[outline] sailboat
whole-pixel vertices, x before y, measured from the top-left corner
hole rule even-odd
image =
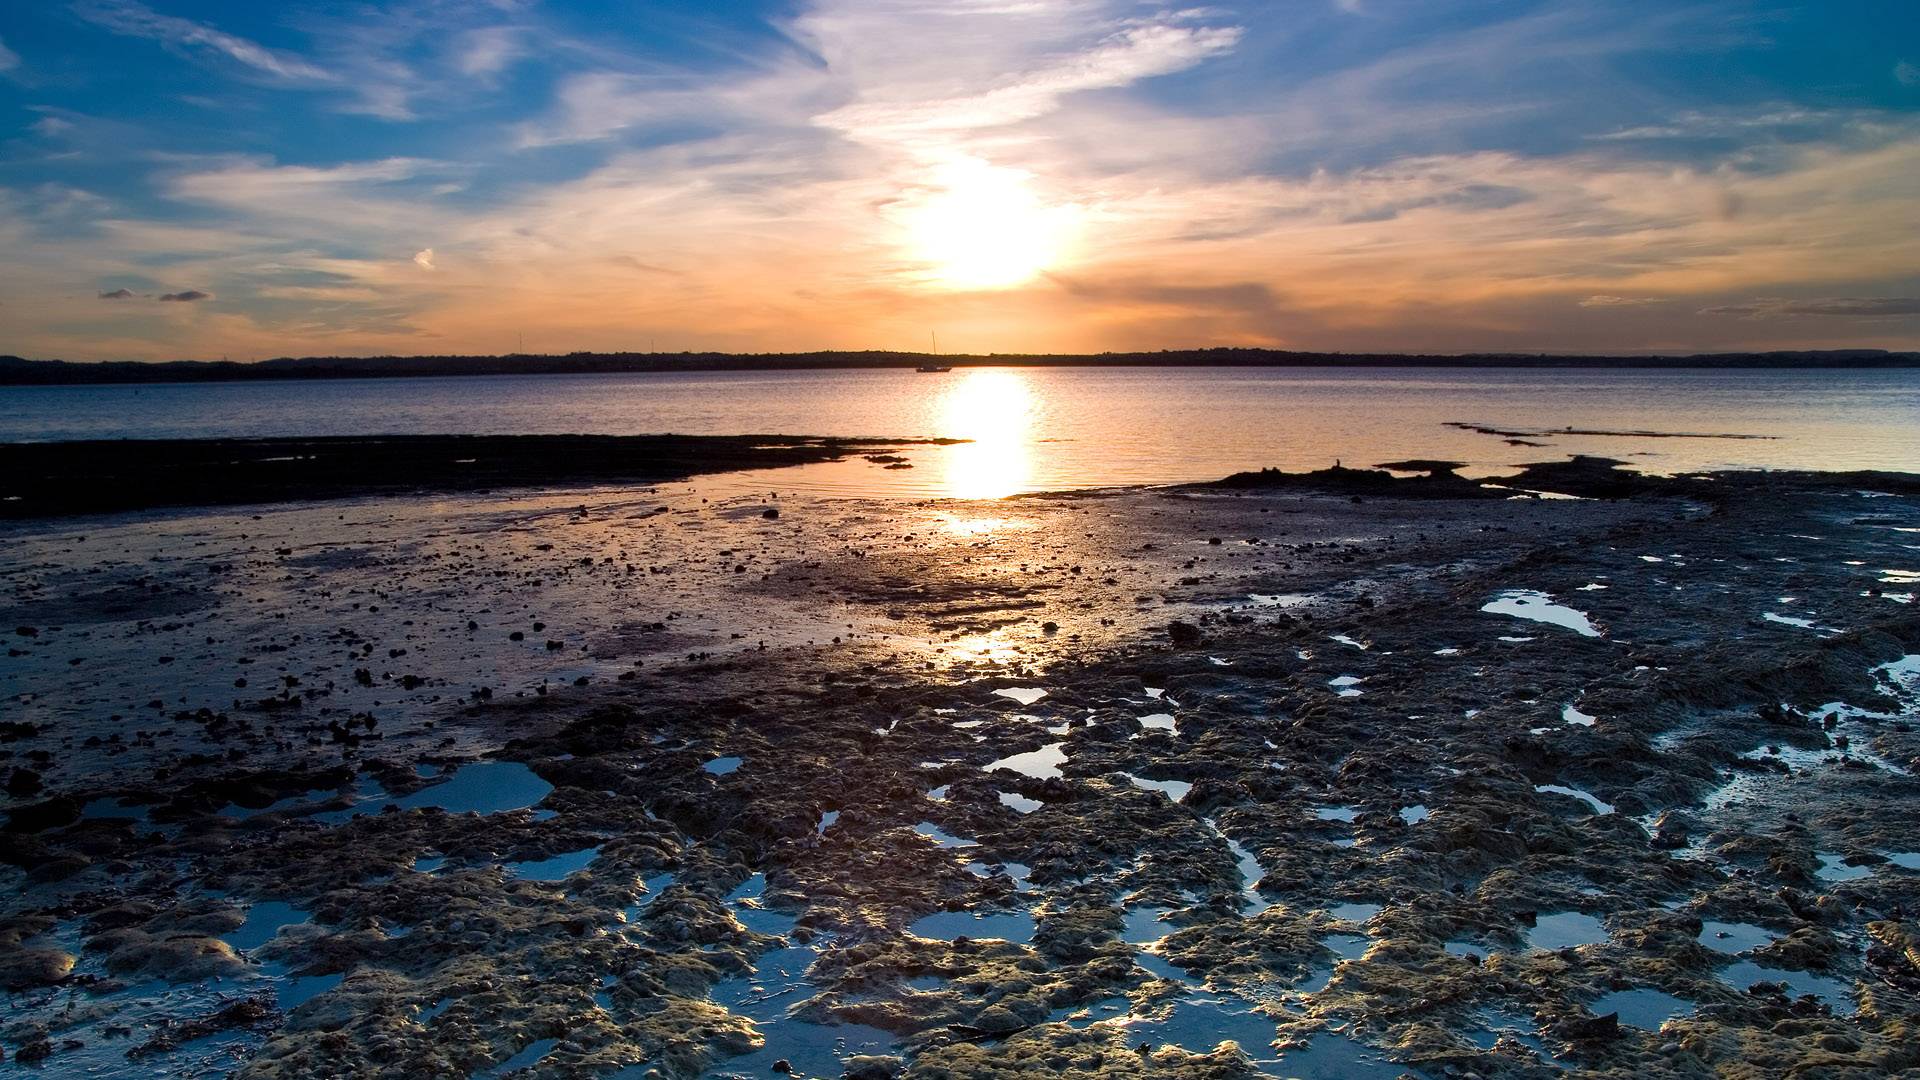
[[[952,370],[951,366],[943,366],[932,364],[918,366],[915,370],[919,373],[946,373]],[[930,337],[932,344],[932,351],[934,355],[938,355],[937,332],[930,330]]]

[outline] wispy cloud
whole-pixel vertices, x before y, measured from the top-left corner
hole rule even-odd
[[[1828,297],[1807,299],[1761,298],[1738,303],[1719,305],[1702,309],[1704,315],[1728,315],[1752,318],[1837,317],[1852,318],[1877,318],[1920,315],[1920,298],[1902,297]]]
[[[200,290],[190,289],[172,293],[164,293],[158,296],[157,300],[164,302],[196,302],[212,298],[211,294]]]
[[[74,6],[79,16],[117,33],[151,39],[184,51],[223,58],[266,76],[290,82],[325,83],[334,81],[335,75],[293,54],[271,48],[193,20],[161,14],[134,0],[82,0]]]
[[[4,40],[0,40],[0,72],[8,71],[18,67],[21,62],[19,55],[7,47]]]
[[[1585,297],[1578,302],[1579,306],[1585,308],[1634,308],[1667,303],[1667,299],[1650,297],[1629,297],[1606,294],[1596,294]]]

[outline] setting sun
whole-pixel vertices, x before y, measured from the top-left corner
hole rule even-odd
[[[975,158],[962,158],[938,169],[934,192],[907,210],[905,222],[912,254],[925,265],[932,282],[952,289],[997,289],[1023,284],[1057,262],[1071,234],[1076,214],[1071,206],[1048,206],[1031,190],[1031,174],[1021,170],[995,166]]]

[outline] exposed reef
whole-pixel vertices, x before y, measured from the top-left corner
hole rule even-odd
[[[1487,483],[1440,462],[1233,477],[1214,486],[930,504],[706,499],[699,489],[289,507],[146,522],[10,525],[0,765],[10,791],[0,843],[0,974],[13,996],[0,1047],[80,1074],[427,1077],[1227,1077],[1878,1077],[1920,1069],[1920,607],[1920,481],[1886,474],[1642,476],[1580,458]]]

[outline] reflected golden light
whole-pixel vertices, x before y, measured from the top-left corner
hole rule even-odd
[[[974,369],[959,375],[940,404],[941,432],[946,437],[970,440],[951,447],[945,457],[945,486],[949,497],[964,499],[990,499],[1004,497],[1027,489],[1032,469],[1030,432],[1035,401],[1025,376],[1011,371]]]
[[[937,168],[934,181],[936,192],[905,209],[905,223],[912,249],[928,266],[935,283],[956,289],[998,289],[1025,283],[1057,261],[1072,229],[1075,213],[1071,207],[1047,207],[1030,188],[1031,173],[997,166],[975,158],[961,158]]]

